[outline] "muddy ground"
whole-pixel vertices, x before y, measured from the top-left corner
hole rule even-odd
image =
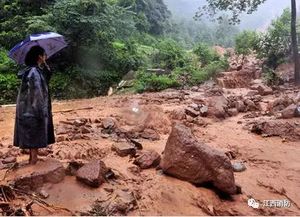
[[[101,159],[115,174],[116,178],[108,181],[97,188],[91,188],[76,180],[76,176],[67,176],[57,184],[46,183],[42,188],[46,195],[44,201],[54,206],[66,208],[74,214],[88,213],[98,199],[98,206],[93,210],[97,214],[158,215],[300,215],[300,140],[299,136],[300,118],[292,117],[286,121],[294,123],[295,133],[291,134],[275,136],[263,134],[259,135],[252,132],[247,128],[253,121],[262,119],[280,121],[275,114],[267,114],[268,104],[284,95],[288,95],[292,98],[297,95],[299,88],[289,87],[275,91],[265,96],[260,96],[258,111],[252,110],[231,114],[224,117],[216,116],[198,117],[184,116],[182,121],[191,128],[197,139],[209,145],[230,155],[232,162],[240,161],[248,168],[243,172],[235,173],[235,182],[242,187],[242,193],[228,197],[219,193],[212,186],[197,186],[166,175],[158,168],[153,168],[142,170],[133,165],[133,159],[129,156],[121,157],[110,148],[116,143],[127,142],[122,139],[103,131],[100,125],[106,117],[112,117],[116,119],[118,126],[126,130],[135,130],[135,126],[145,126],[155,130],[159,134],[158,138],[152,140],[139,137],[137,140],[145,150],[154,150],[161,155],[166,144],[172,125],[176,118],[172,114],[174,110],[186,109],[190,105],[212,95],[228,97],[233,96],[240,96],[245,97],[251,90],[247,88],[226,89],[210,85],[205,85],[185,90],[169,90],[159,93],[149,93],[138,95],[117,95],[90,99],[66,101],[54,101],[53,106],[54,121],[58,142],[47,149],[41,158],[53,158],[59,160],[66,167],[71,160],[87,162],[93,159]],[[15,107],[0,107],[0,132],[1,154],[12,153],[20,164],[28,159],[27,153],[21,153],[11,146],[12,142],[15,112]],[[247,202],[251,197],[258,201],[285,199],[291,201],[291,206],[286,208],[274,208],[262,207],[255,209],[248,206]],[[38,167],[22,165],[18,167],[27,167],[25,172],[21,169],[9,170],[6,174],[7,168],[1,170],[2,183],[7,183],[23,173],[32,174]],[[82,118],[89,122],[87,132],[62,132],[68,123]],[[32,214],[39,215],[48,215],[67,214],[60,210],[39,205],[31,207]],[[112,209],[105,210],[101,204],[114,203],[115,195],[123,194],[122,199],[126,207],[116,212]],[[15,205],[25,204],[24,200],[20,202],[13,201]]]

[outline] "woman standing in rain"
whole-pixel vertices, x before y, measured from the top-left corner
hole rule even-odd
[[[22,149],[29,149],[30,153],[29,164],[36,164],[38,160],[38,149],[47,147],[50,144],[55,143],[54,129],[53,124],[51,101],[49,91],[49,81],[51,77],[51,73],[46,61],[47,57],[44,49],[39,46],[35,46],[30,49],[25,58],[26,69],[18,73],[18,77],[22,80],[17,100],[15,128],[14,141],[14,145]]]

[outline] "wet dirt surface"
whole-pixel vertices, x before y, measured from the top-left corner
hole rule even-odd
[[[118,141],[118,138],[104,136],[95,120],[113,116],[118,120],[118,124],[128,129],[147,124],[149,128],[155,128],[161,139],[154,141],[138,138],[144,149],[150,149],[162,154],[168,138],[173,120],[169,118],[169,113],[176,108],[181,108],[190,104],[195,97],[203,97],[205,90],[201,87],[196,91],[187,90],[183,93],[179,91],[172,90],[160,93],[153,93],[138,95],[128,95],[96,98],[90,99],[53,102],[53,109],[55,128],[62,126],[62,121],[71,121],[82,118],[91,119],[90,130],[85,136],[59,142],[52,146],[52,152],[46,157],[60,160],[66,168],[68,161],[76,159],[87,161],[93,159],[100,159],[115,172],[117,178],[106,183],[95,189],[88,187],[77,181],[75,176],[66,176],[63,181],[57,184],[47,183],[43,188],[50,196],[45,200],[50,204],[66,208],[77,214],[88,211],[96,200],[101,201],[107,201],[115,191],[133,192],[136,203],[134,208],[128,211],[126,215],[300,215],[300,141],[290,141],[284,138],[276,137],[265,137],[252,133],[244,127],[247,122],[253,121],[253,118],[243,118],[247,113],[241,113],[236,116],[220,120],[212,118],[203,118],[209,124],[205,127],[194,124],[189,125],[198,140],[225,152],[230,152],[235,157],[232,161],[242,161],[248,169],[241,173],[235,173],[236,184],[240,185],[243,193],[229,198],[224,198],[216,193],[216,189],[209,187],[197,187],[187,182],[163,174],[161,170],[151,169],[143,170],[133,173],[130,168],[134,166],[131,156],[121,157],[111,150],[111,146]],[[15,107],[0,107],[0,134],[1,152],[5,153],[11,149],[14,123]],[[292,203],[290,208],[272,208],[262,207],[255,209],[248,206],[247,202],[250,197],[258,201],[286,199]],[[245,95],[249,89],[224,89],[224,95]],[[267,107],[267,102],[276,99],[275,94],[263,97],[263,108]],[[27,160],[27,155],[19,154],[18,161]],[[131,110],[139,108],[139,114],[135,115]],[[14,176],[18,174],[11,171],[8,177]],[[300,122],[296,117],[289,121]],[[299,91],[299,89],[295,89],[293,93]]]

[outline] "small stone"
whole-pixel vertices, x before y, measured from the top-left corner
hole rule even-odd
[[[56,140],[56,142],[62,142],[66,140],[66,137],[64,136],[58,136]]]
[[[160,140],[160,136],[155,130],[151,129],[146,129],[141,133],[141,137],[145,139],[148,139],[153,141]]]
[[[101,137],[106,139],[110,137],[110,135],[108,134],[101,134]]]
[[[117,123],[116,119],[109,117],[104,119],[103,118],[102,125],[104,129],[111,129],[116,127],[116,123]]]
[[[81,130],[82,135],[83,134],[87,134],[91,133],[91,130],[90,129],[86,127],[82,127]]]
[[[296,112],[295,113],[296,117],[300,117],[300,104],[298,107],[297,105]]]
[[[192,123],[194,123],[194,118],[190,116],[187,116],[186,118],[187,122]]]
[[[192,122],[195,124],[201,127],[205,127],[209,124],[203,119],[204,118],[198,117]]]
[[[232,117],[237,116],[239,112],[238,111],[237,109],[233,108],[232,109],[228,109],[228,114]]]
[[[252,90],[248,92],[246,96],[255,96],[259,94],[260,93],[256,90]]]
[[[73,135],[74,136],[70,139],[73,141],[77,140],[81,140],[82,139],[82,135],[80,134],[77,134]]]
[[[187,107],[194,109],[195,111],[199,111],[200,110],[198,105],[194,103],[192,104],[191,104]]]
[[[44,148],[42,149],[38,149],[38,155],[41,156],[47,156],[52,153],[54,152],[48,148]]]
[[[139,175],[141,171],[140,167],[139,167],[135,165],[131,166],[126,169],[133,174],[135,175]]]
[[[130,139],[130,142],[134,145],[137,150],[142,150],[143,148],[142,144],[138,141],[140,140],[134,139]]]
[[[79,120],[75,120],[73,123],[73,126],[74,124],[77,128],[78,127],[82,126],[86,124],[86,121]]]
[[[66,169],[66,175],[71,176],[76,176],[77,171],[84,165],[84,163],[80,161],[71,161],[70,163],[69,161],[68,167]]]
[[[115,151],[120,157],[124,157],[130,155],[134,156],[136,154],[136,150],[135,146],[131,145],[133,144],[125,143],[115,143],[114,145],[113,143],[112,150]]]
[[[234,172],[242,172],[246,170],[247,169],[244,163],[242,162],[234,162],[233,164],[232,162],[232,167]]]
[[[159,154],[155,151],[151,150],[145,150],[138,153],[138,157],[135,159],[134,164],[139,166],[142,169],[147,169],[153,167],[155,167],[159,165],[161,158]]]
[[[244,103],[244,102],[239,100],[239,101],[236,102],[235,106],[238,112],[245,112],[246,108],[245,104]]]
[[[273,92],[272,88],[269,87],[265,85],[259,85],[257,90],[258,90],[259,93],[263,96],[269,95],[273,93]]]
[[[87,135],[83,135],[80,137],[84,140],[91,140],[91,137]]]
[[[68,127],[64,125],[59,125],[56,129],[56,135],[61,135],[68,134],[70,131],[71,133],[71,131],[70,127]]]
[[[245,102],[246,106],[246,110],[249,111],[254,111],[258,110],[257,106],[255,104],[252,100],[248,99],[246,99]]]
[[[200,114],[200,112],[195,110],[196,109],[190,108],[189,107],[185,109],[185,113],[190,116],[194,118],[199,116]]]
[[[2,160],[3,165],[4,164],[6,164],[15,163],[17,161],[16,157],[8,157]]]
[[[201,105],[200,108],[200,114],[202,117],[206,117],[208,114],[208,107],[204,105]]]
[[[115,191],[113,190],[115,189],[106,187],[102,189],[106,190],[104,191],[111,193]]]
[[[49,197],[49,193],[48,193],[43,189],[39,191],[39,195],[44,199],[47,199]]]

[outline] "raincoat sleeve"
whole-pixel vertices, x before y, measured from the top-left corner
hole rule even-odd
[[[44,67],[43,72],[46,80],[49,85],[49,83],[53,73],[51,69],[49,67],[45,66]]]
[[[42,84],[41,77],[39,73],[36,68],[32,68],[28,76],[28,80],[27,82],[28,88],[28,92],[29,102],[32,108],[32,112],[34,117],[39,118],[44,118],[46,114],[45,113],[45,98],[43,94]]]

